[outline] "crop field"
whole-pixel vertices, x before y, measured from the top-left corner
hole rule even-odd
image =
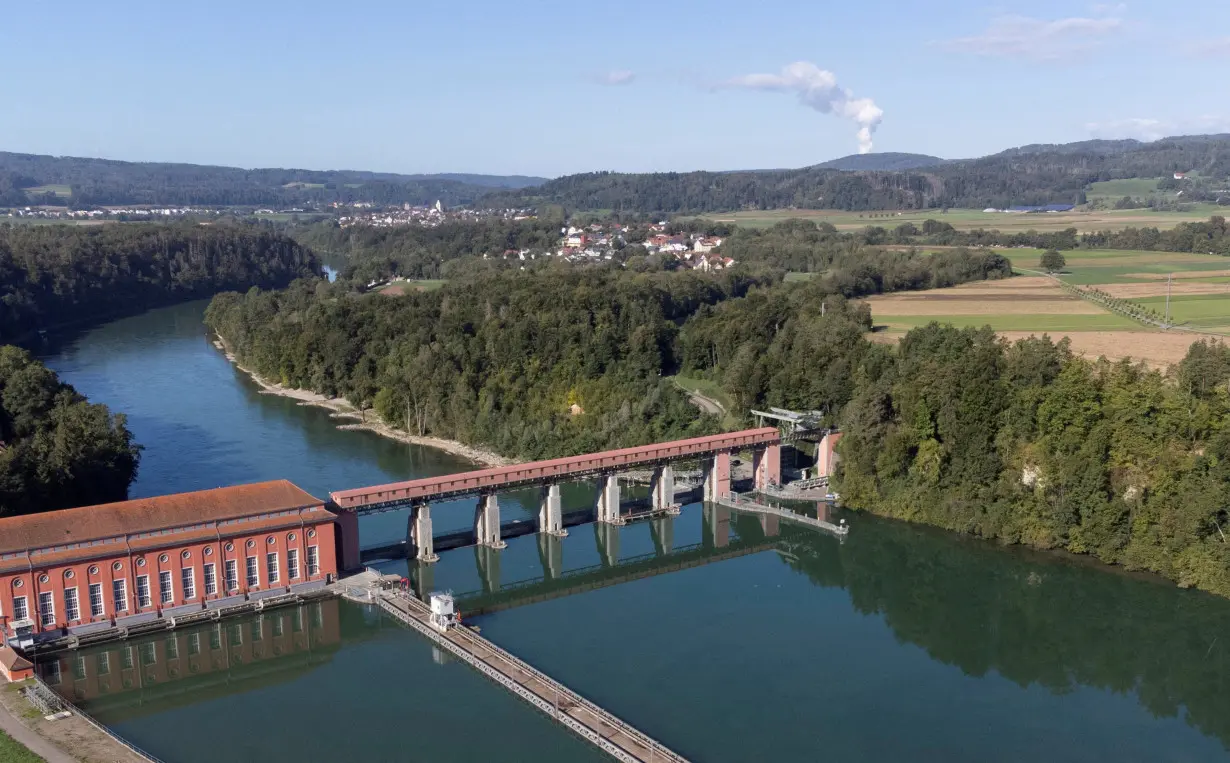
[[[72,194],[70,185],[64,184],[50,184],[33,187],[24,188],[23,191],[32,196],[36,196],[50,193],[62,198],[70,198]]]
[[[929,218],[948,223],[958,230],[995,229],[1006,232],[1053,231],[1075,228],[1080,232],[1122,229],[1128,227],[1143,227],[1172,228],[1183,222],[1203,221],[1216,214],[1225,214],[1227,208],[1204,204],[1195,206],[1189,212],[1156,212],[1149,210],[1114,210],[1083,212],[1023,214],[952,209],[945,213],[938,209],[880,212],[848,212],[837,210],[772,210],[709,214],[702,217],[716,221],[729,222],[748,227],[767,227],[787,219],[795,218],[830,223],[840,230],[857,230],[870,225],[892,228],[908,221],[918,225]]]
[[[988,326],[1010,340],[1047,334],[1053,339],[1068,338],[1075,352],[1091,357],[1104,356],[1113,361],[1128,356],[1162,369],[1182,359],[1191,343],[1201,338],[1191,333],[1151,329],[1064,291],[1056,282],[1044,276],[1024,275],[998,281],[977,282],[950,288],[875,296],[867,300],[872,309],[875,341],[895,342],[909,330],[936,321],[957,326]],[[1171,315],[1185,327],[1230,334],[1230,279],[1226,279],[1226,259],[1213,257],[1213,262],[1188,262],[1188,266],[1218,266],[1221,270],[1185,271],[1187,278],[1172,285]],[[1096,263],[1158,256],[1191,257],[1187,255],[1146,252],[1110,252],[1101,257],[1090,257],[1079,273],[1099,288],[1160,311],[1164,309],[1166,281],[1155,274],[1141,272],[1142,261],[1131,262],[1131,278],[1118,272],[1130,266],[1099,269]],[[1011,251],[1025,264],[1036,266],[1036,252]],[[1195,279],[1203,273],[1218,273],[1208,283]],[[1110,275],[1110,282],[1096,279]]]

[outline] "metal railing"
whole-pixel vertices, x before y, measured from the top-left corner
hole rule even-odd
[[[57,698],[62,708],[71,712],[142,760],[151,763],[164,763],[163,761],[126,740],[82,710],[61,694],[55,691],[43,681],[41,677],[36,674],[33,679],[35,686]]]
[[[716,502],[735,510],[774,515],[791,521],[816,527],[844,538],[849,532],[849,526],[843,523],[837,524],[814,518],[777,506],[744,497],[737,493],[729,492],[718,496]]]
[[[647,760],[686,763],[686,759],[595,704],[488,641],[463,628],[454,628],[449,631],[451,639],[396,604],[400,602],[424,615],[427,606],[414,598],[385,592],[378,598],[380,606],[400,621],[410,626],[467,663],[617,759],[626,763],[643,763]],[[648,751],[650,758],[638,758],[587,724],[572,716],[569,710],[582,709],[601,725],[620,733]],[[476,647],[497,658],[522,674],[553,690],[556,699],[552,703],[491,665],[476,654]]]

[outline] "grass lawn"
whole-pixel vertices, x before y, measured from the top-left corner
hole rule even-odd
[[[997,331],[1093,331],[1141,329],[1140,324],[1114,313],[1094,314],[989,315],[915,316],[875,316],[873,306],[873,321],[876,327],[892,332],[902,332],[934,322],[950,324],[959,327],[980,327],[988,325]]]
[[[1230,269],[1230,258],[1201,254],[1130,250],[1080,250],[1063,251],[1067,264],[1060,276],[1065,281],[1078,285],[1153,282],[1145,274],[1183,273],[1188,275],[1202,271],[1218,272]],[[996,249],[999,253],[1007,257],[1015,268],[1038,271],[1041,250],[1023,249]],[[1209,278],[1222,278],[1220,274]]]
[[[40,763],[44,759],[31,752],[24,746],[14,740],[0,730],[0,763]]]
[[[786,283],[805,282],[810,280],[818,275],[818,273],[810,272],[802,272],[792,271],[786,273],[784,279]]]
[[[674,384],[686,391],[695,393],[718,402],[727,412],[723,422],[726,427],[737,427],[739,423],[731,414],[733,403],[729,396],[718,382],[704,378],[679,375],[672,377]]]
[[[321,189],[325,188],[325,184],[321,183],[310,183],[297,181],[293,181],[283,185],[283,188],[292,189],[292,188],[303,189]]]

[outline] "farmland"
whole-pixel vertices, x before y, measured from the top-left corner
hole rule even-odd
[[[1057,231],[1075,227],[1080,232],[1120,229],[1131,226],[1169,229],[1183,222],[1203,221],[1216,214],[1226,214],[1226,208],[1200,203],[1187,212],[1156,212],[1149,210],[1108,210],[1092,212],[1082,211],[1058,213],[1024,214],[952,209],[946,212],[936,209],[889,212],[848,212],[837,210],[772,210],[705,214],[704,219],[732,223],[748,227],[767,227],[787,219],[804,219],[819,223],[827,222],[844,231],[856,230],[869,226],[893,227],[909,221],[917,225],[930,218],[948,223],[958,230],[993,229],[1011,233],[1029,231]]]
[[[31,187],[21,189],[30,196],[40,196],[49,193],[61,198],[68,198],[72,196],[72,191],[70,186],[65,184],[50,184]]]
[[[1105,356],[1113,360],[1128,356],[1162,367],[1178,361],[1199,335],[1184,331],[1165,331],[1149,328],[1064,291],[1056,281],[1041,275],[1021,275],[1001,281],[980,282],[944,289],[870,297],[877,341],[894,341],[910,329],[935,321],[961,326],[989,326],[1010,340],[1040,334],[1070,338],[1074,351],[1094,357]],[[1230,334],[1230,261],[1223,257],[1180,253],[1113,250],[1077,250],[1066,252],[1067,266],[1060,277],[1069,283],[1096,288],[1161,312],[1165,310],[1168,274],[1175,274],[1170,288],[1172,320],[1181,328]],[[1031,270],[1038,268],[1039,249],[1008,249],[1000,250],[1018,269]]]

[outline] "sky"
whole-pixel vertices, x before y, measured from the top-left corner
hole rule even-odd
[[[626,0],[611,2],[366,0],[360,3],[264,0],[187,3],[61,0],[7,4],[0,23],[0,150],[142,161],[402,172],[465,172],[551,176],[590,171],[674,171],[801,167],[864,150],[914,152],[956,158],[986,155],[1020,144],[1230,131],[1230,1],[1212,0],[1086,4],[1045,0],[1006,4],[975,0],[741,1]]]

